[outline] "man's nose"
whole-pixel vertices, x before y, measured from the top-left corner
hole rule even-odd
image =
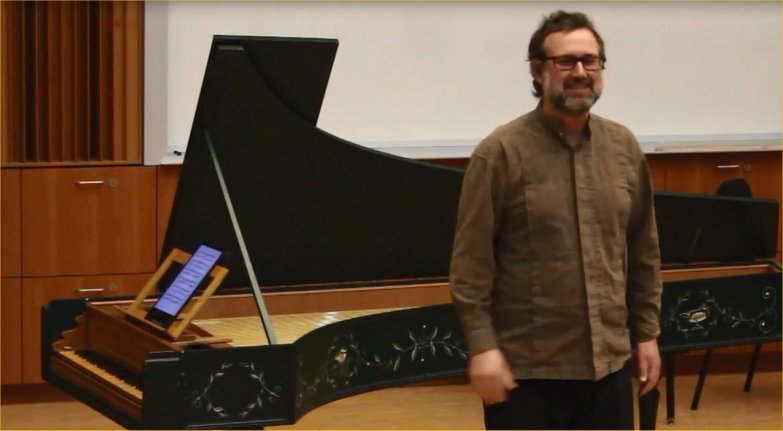
[[[586,70],[584,68],[581,61],[577,61],[572,71],[572,74],[576,76],[587,76]]]

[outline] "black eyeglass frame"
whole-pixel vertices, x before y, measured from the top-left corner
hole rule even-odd
[[[605,67],[605,60],[598,56],[590,54],[580,56],[571,55],[555,56],[548,56],[543,58],[542,61],[551,60],[558,69],[562,71],[569,71],[574,69],[577,63],[581,63],[583,68],[587,71],[595,72],[603,70]],[[565,67],[561,64],[558,64],[558,61],[562,61],[567,60],[574,61],[570,67]],[[585,62],[587,60],[591,60],[596,62],[597,67],[588,67]]]

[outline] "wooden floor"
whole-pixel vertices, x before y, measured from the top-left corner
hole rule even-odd
[[[343,399],[324,406],[306,415],[296,425],[275,427],[271,429],[483,429],[481,404],[469,386],[461,384],[438,386],[422,386],[387,389]],[[688,408],[696,376],[678,376],[676,383],[677,396],[676,407],[677,420],[675,424],[666,424],[664,399],[658,414],[658,430],[704,429],[783,429],[781,402],[781,371],[757,372],[751,392],[742,392],[744,374],[710,374],[707,380],[699,409],[693,412]],[[61,392],[47,385],[5,387],[2,396],[2,407],[0,411],[0,429],[120,429],[118,425]]]

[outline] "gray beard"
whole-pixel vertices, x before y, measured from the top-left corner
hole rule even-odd
[[[554,95],[549,95],[549,99],[553,106],[564,114],[576,116],[581,115],[589,111],[590,109],[595,103],[599,99],[600,95],[595,93],[590,97],[586,99],[569,98],[563,91],[562,93]]]

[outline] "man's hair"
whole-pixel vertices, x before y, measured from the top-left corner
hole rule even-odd
[[[606,62],[604,42],[588,16],[582,13],[576,12],[567,12],[562,10],[558,10],[543,18],[538,28],[533,34],[529,43],[527,60],[530,62],[530,72],[534,75],[535,70],[542,66],[541,61],[544,61],[547,55],[543,47],[543,42],[549,34],[559,32],[568,32],[579,29],[585,28],[591,31],[598,43],[599,47],[599,56],[602,61]],[[542,85],[533,79],[533,95],[540,98],[543,93]]]

